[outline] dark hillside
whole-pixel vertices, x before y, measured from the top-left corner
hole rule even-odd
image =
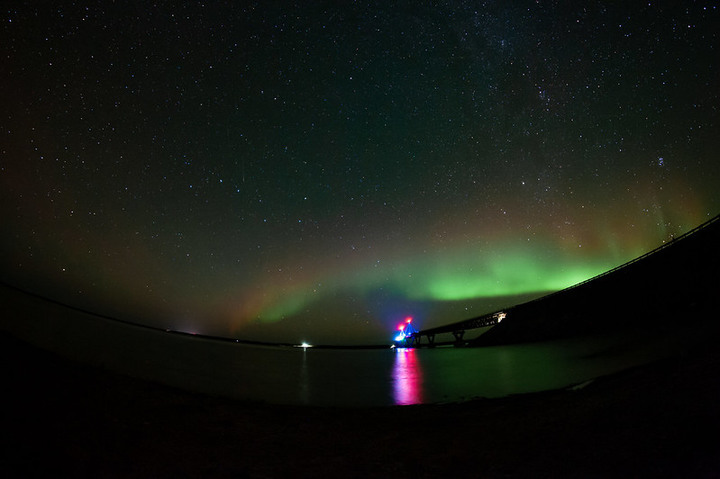
[[[716,319],[718,313],[717,302],[720,291],[718,276],[720,269],[720,216],[660,249],[624,266],[575,287],[508,309],[507,319],[472,342],[475,346],[496,345],[547,340],[594,334],[608,330],[666,328],[691,325],[695,322]]]

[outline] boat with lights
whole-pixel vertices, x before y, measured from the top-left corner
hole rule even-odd
[[[404,348],[413,347],[415,341],[420,338],[418,335],[419,331],[412,324],[412,317],[407,317],[403,322],[398,325],[396,334],[393,340],[393,346],[399,348]]]

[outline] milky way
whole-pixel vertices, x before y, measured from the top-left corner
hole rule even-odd
[[[81,307],[158,327],[251,339],[337,343],[387,341],[397,320],[411,314],[421,327],[465,319],[575,284],[642,254],[704,222],[720,211],[719,51],[720,12],[715,2],[696,2],[680,8],[652,2],[613,6],[590,2],[489,2],[446,2],[441,5],[314,2],[307,6],[282,2],[186,4],[134,2],[24,2],[2,11],[2,87],[0,195],[2,281]]]

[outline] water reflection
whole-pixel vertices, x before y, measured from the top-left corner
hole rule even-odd
[[[713,323],[692,328],[630,334],[624,331],[605,336],[501,347],[374,350],[318,350],[242,345],[133,327],[62,307],[30,296],[24,296],[0,287],[0,304],[12,305],[13,313],[0,315],[0,330],[36,346],[88,364],[102,365],[104,369],[205,394],[278,404],[308,404],[324,406],[370,406],[461,401],[479,397],[488,398],[567,387],[661,358],[692,351],[716,331]]]
[[[302,364],[300,374],[300,400],[302,404],[310,404],[309,378],[308,374],[307,353],[307,348],[303,348],[302,355]]]
[[[422,382],[422,371],[417,356],[416,350],[411,348],[397,348],[395,351],[395,358],[392,375],[393,393],[393,400],[396,405],[405,405],[423,403]]]

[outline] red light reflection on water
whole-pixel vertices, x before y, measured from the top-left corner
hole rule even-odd
[[[422,373],[415,349],[409,348],[397,348],[395,351],[395,360],[392,374],[393,386],[393,397],[395,404],[400,405],[418,404],[422,402]]]

